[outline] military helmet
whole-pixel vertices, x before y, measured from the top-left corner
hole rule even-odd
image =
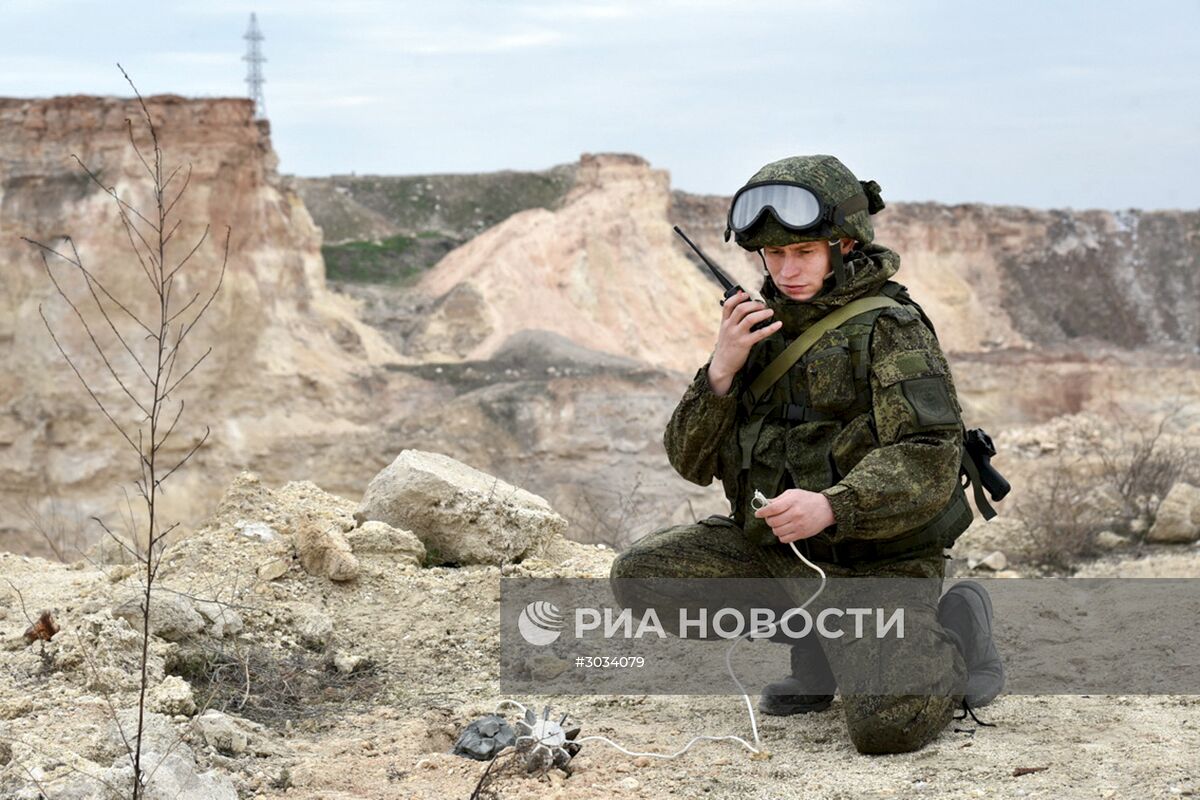
[[[790,156],[765,165],[733,196],[730,206],[725,237],[727,242],[732,233],[738,245],[751,251],[770,246],[782,246],[796,242],[850,238],[866,244],[873,240],[874,230],[869,217],[885,207],[876,181],[861,181],[836,157],[829,155]]]

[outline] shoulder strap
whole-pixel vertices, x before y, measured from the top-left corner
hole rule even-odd
[[[881,288],[880,293],[898,300],[902,304],[912,307],[918,314],[925,325],[937,340],[936,330],[932,322],[921,306],[911,297],[905,286],[889,279]]]
[[[836,309],[812,325],[799,336],[778,356],[766,367],[752,383],[749,389],[751,403],[757,403],[765,394],[812,346],[825,332],[837,327],[849,319],[862,313],[881,308],[899,306],[899,302],[889,297],[876,295],[869,297],[860,298]]]

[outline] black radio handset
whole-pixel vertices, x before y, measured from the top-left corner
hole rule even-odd
[[[694,243],[687,236],[678,226],[674,226],[674,230],[692,249],[708,268],[724,289],[724,296],[721,301],[721,305],[740,292],[745,292],[748,300],[755,300],[739,285],[733,283],[726,273],[722,270]],[[757,330],[771,323],[768,319],[753,326],[750,330]]]

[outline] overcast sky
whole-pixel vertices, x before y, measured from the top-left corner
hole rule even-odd
[[[830,0],[708,2],[704,0],[450,0],[398,2],[278,0],[158,0],[154,2],[68,2],[64,0],[0,0],[0,95],[131,94],[114,62],[122,63],[144,94],[169,92],[192,96],[245,95],[244,31],[254,10],[264,34],[266,108],[282,172],[303,175],[346,173],[398,174],[538,169],[576,160],[581,152],[634,152],[671,173],[673,186],[694,192],[730,194],[763,163],[797,153],[834,153],[861,177],[879,180],[885,199],[1016,204],[1046,208],[1200,208],[1200,0],[1119,2]]]

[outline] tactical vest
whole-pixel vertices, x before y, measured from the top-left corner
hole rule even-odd
[[[746,389],[740,393],[738,435],[739,474],[732,502],[735,520],[752,540],[764,545],[778,543],[769,526],[749,509],[749,498],[757,488],[770,498],[792,487],[818,492],[836,484],[866,453],[879,446],[873,414],[870,344],[875,321],[885,308],[874,308],[851,317],[825,333],[758,401]],[[926,524],[885,540],[846,541],[835,546],[829,538],[834,526],[796,544],[808,557],[830,563],[857,563],[909,557],[950,547],[974,519],[961,478],[974,470],[964,448],[959,478],[948,504]],[[921,322],[937,337],[931,322],[903,285],[887,280],[878,293],[897,302],[889,313]],[[753,350],[744,369],[744,386],[749,386],[789,343],[774,335]],[[956,422],[961,436],[966,432],[960,418],[935,408],[925,420],[942,428]],[[906,394],[920,419],[922,411],[919,395]]]

